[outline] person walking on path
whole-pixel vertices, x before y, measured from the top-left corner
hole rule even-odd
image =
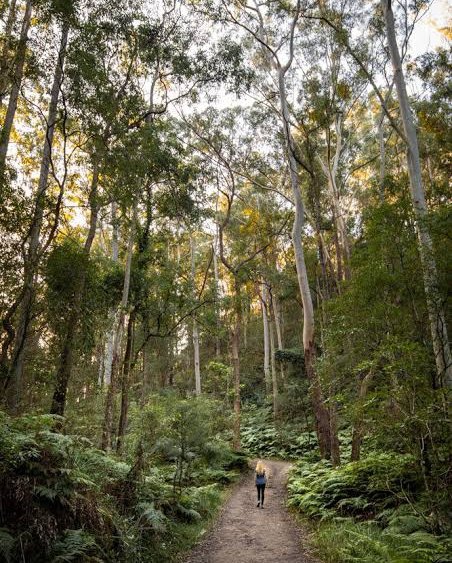
[[[265,488],[267,481],[266,470],[262,462],[263,461],[258,461],[255,471],[255,482],[257,490],[257,507],[264,508],[264,498]]]

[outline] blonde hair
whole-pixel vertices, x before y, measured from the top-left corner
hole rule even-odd
[[[256,466],[255,472],[259,474],[265,473],[265,467],[262,461],[258,461],[257,465]]]

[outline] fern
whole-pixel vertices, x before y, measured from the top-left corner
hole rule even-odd
[[[187,508],[182,505],[183,504],[178,503],[176,506],[176,511],[178,515],[182,517],[185,521],[190,522],[195,522],[201,520],[201,516],[200,513],[192,508]]]
[[[0,554],[6,563],[10,563],[12,555],[13,548],[15,543],[15,539],[10,533],[8,529],[4,528],[0,528]]]
[[[158,533],[162,533],[166,531],[168,519],[161,511],[155,508],[154,503],[140,503],[137,507],[140,513],[138,522],[140,526],[144,521],[154,532]]]
[[[82,530],[68,530],[63,537],[54,543],[51,554],[51,563],[63,563],[78,562],[82,561],[97,548],[94,538]]]

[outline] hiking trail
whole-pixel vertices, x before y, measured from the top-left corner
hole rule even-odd
[[[320,563],[309,552],[305,532],[296,524],[285,506],[287,474],[291,464],[287,462],[263,460],[265,465],[270,471],[270,478],[266,488],[264,509],[257,508],[257,497],[254,482],[254,473],[251,472],[238,484],[223,508],[217,521],[210,533],[194,548],[185,560],[186,563]]]

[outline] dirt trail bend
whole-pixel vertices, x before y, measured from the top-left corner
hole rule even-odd
[[[270,469],[270,481],[265,490],[265,509],[257,508],[256,488],[254,484],[254,474],[250,474],[237,487],[224,507],[217,523],[210,533],[189,555],[184,563],[317,563],[319,562],[307,553],[302,530],[294,523],[284,505],[286,494],[285,484],[290,463],[265,460],[265,465]]]

